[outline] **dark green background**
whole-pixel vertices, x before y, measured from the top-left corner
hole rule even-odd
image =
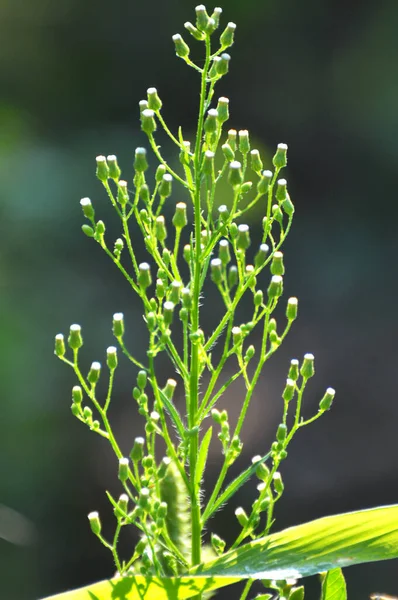
[[[111,223],[111,211],[94,171],[96,154],[116,153],[129,180],[135,146],[146,143],[139,130],[138,102],[154,84],[164,101],[164,114],[174,131],[180,123],[191,138],[197,106],[197,76],[175,57],[170,35],[183,31],[183,22],[194,19],[194,2],[187,0],[148,1],[120,0],[0,0],[0,379],[1,385],[0,504],[0,536],[12,537],[14,544],[0,538],[0,597],[9,600],[29,600],[112,575],[111,559],[89,532],[85,514],[98,508],[104,516],[105,528],[113,526],[103,489],[119,491],[113,458],[106,445],[70,416],[70,388],[75,382],[71,372],[53,357],[53,336],[75,322],[81,323],[85,334],[84,365],[102,357],[111,341],[112,312],[125,312],[130,346],[143,357],[146,340],[138,304],[98,247],[80,233],[80,197],[91,196],[100,217]],[[397,313],[398,11],[397,1],[337,0],[224,0],[222,24],[232,20],[238,24],[230,75],[221,82],[218,92],[231,98],[231,126],[249,129],[256,144],[270,157],[277,142],[289,143],[288,177],[297,212],[295,227],[286,246],[286,293],[300,297],[300,318],[284,347],[266,370],[243,435],[247,441],[240,466],[267,449],[280,415],[280,396],[290,357],[315,352],[317,375],[306,394],[305,414],[313,412],[325,387],[332,385],[338,391],[332,413],[297,437],[283,471],[286,493],[278,508],[279,528],[324,514],[398,502],[396,433],[398,414],[396,390],[398,317]],[[350,600],[360,600],[375,590],[398,594],[397,562],[347,569]],[[126,451],[143,428],[130,397],[134,374],[122,367],[115,394],[113,419]],[[255,484],[218,517],[213,530],[231,540],[236,504],[248,505]],[[224,402],[234,415],[241,399],[239,385]],[[207,483],[210,490],[220,461],[214,446]],[[30,521],[11,521],[11,508]],[[214,306],[211,286],[203,309]],[[260,222],[257,212],[250,223],[254,231]],[[170,376],[166,363],[159,364],[160,372]],[[163,152],[172,150],[163,139]],[[199,57],[199,45],[191,56]],[[123,541],[130,548],[132,538]]]

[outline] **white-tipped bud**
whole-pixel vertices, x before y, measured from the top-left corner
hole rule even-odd
[[[124,334],[124,317],[123,313],[115,313],[113,316],[113,333],[118,339],[118,337],[122,337]]]

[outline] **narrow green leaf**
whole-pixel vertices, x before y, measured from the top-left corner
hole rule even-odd
[[[321,600],[347,600],[347,596],[345,579],[341,569],[333,569],[322,575],[322,593]]]
[[[163,405],[164,404],[169,415],[178,432],[180,439],[184,439],[185,428],[179,414],[172,401],[171,402],[160,388],[159,391],[160,394]]]
[[[209,448],[210,443],[212,436],[212,427],[209,427],[204,437],[200,446],[196,468],[195,479],[195,485],[199,486],[201,481],[206,464]]]

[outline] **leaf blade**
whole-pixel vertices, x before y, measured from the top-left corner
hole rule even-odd
[[[341,569],[333,569],[329,571],[322,576],[322,591],[321,600],[347,600],[347,595],[345,579]]]

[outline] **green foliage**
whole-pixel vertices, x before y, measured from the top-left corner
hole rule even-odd
[[[322,520],[270,535],[276,504],[285,491],[280,469],[297,430],[315,421],[331,407],[335,390],[328,388],[315,414],[305,420],[302,416],[303,394],[314,373],[314,355],[306,353],[301,363],[292,359],[281,399],[282,418],[269,451],[226,485],[228,472],[243,450],[241,431],[263,367],[281,345],[298,315],[298,298],[287,298],[284,322],[277,322],[274,315],[283,295],[285,268],[282,247],[293,223],[294,207],[281,172],[287,165],[287,144],[279,144],[269,168],[265,170],[259,151],[251,148],[249,131],[224,130],[229,116],[229,100],[222,96],[212,108],[216,83],[228,72],[231,56],[224,51],[233,44],[236,25],[230,22],[219,38],[219,49],[212,51],[212,37],[218,27],[221,8],[209,16],[202,4],[196,8],[196,24],[184,24],[194,39],[204,44],[205,56],[199,65],[190,60],[190,48],[178,33],[173,38],[176,54],[200,74],[200,99],[196,138],[187,141],[181,129],[174,136],[162,116],[162,100],[154,87],[140,103],[141,127],[156,160],[154,165],[143,147],[136,148],[132,183],[124,180],[115,155],[96,157],[96,173],[121,223],[120,237],[109,242],[105,223],[98,219],[90,198],[81,199],[85,234],[99,244],[141,300],[148,336],[146,360],[140,363],[124,342],[126,327],[122,312],[113,316],[112,329],[117,345],[107,348],[106,370],[95,360],[86,377],[80,369],[79,353],[84,341],[80,325],[71,325],[66,347],[63,334],[56,335],[55,355],[73,369],[79,384],[72,389],[72,414],[109,442],[118,460],[118,475],[123,492],[118,499],[107,493],[117,522],[112,540],[104,539],[98,512],[89,513],[90,529],[110,551],[120,579],[97,585],[63,598],[118,598],[205,598],[210,590],[244,578],[248,580],[240,599],[247,599],[253,579],[261,579],[282,598],[301,600],[305,591],[289,580],[350,564],[395,556],[381,534],[390,540],[397,536],[391,529],[391,509],[372,513],[355,513]],[[136,380],[132,394],[143,421],[145,437],[136,438],[128,456],[123,455],[108,418],[114,380],[119,363],[119,350],[130,363]],[[210,518],[254,474],[259,480],[257,497],[250,507],[237,507],[235,513],[241,531],[226,551],[224,542],[212,531],[212,549],[202,542]],[[224,460],[208,502],[203,502],[203,480],[210,443],[216,431]],[[209,279],[217,289],[224,308],[212,333],[203,330],[201,306]],[[231,423],[227,410],[217,410],[217,403],[239,377],[246,388],[236,423]],[[250,229],[243,217],[257,205],[263,207],[263,234],[258,248],[252,248]],[[119,539],[122,528],[132,525],[140,531],[140,540],[130,556],[120,556]],[[171,168],[155,139],[160,127],[177,147],[180,166]],[[136,241],[132,241],[131,220],[138,224],[149,262],[138,262]],[[166,354],[177,379],[159,380],[157,358]],[[249,298],[252,306],[243,324],[237,321],[238,308]],[[175,388],[182,389],[186,404],[182,412],[174,402]],[[226,182],[230,193],[225,205],[219,203],[220,183]],[[173,201],[175,186],[182,187],[188,201]],[[329,575],[323,580],[324,595],[337,586]],[[97,388],[105,370],[108,384],[104,398]],[[234,364],[234,372],[225,382],[226,365]],[[148,175],[149,167],[156,167],[153,182]],[[373,518],[371,531],[367,526],[369,515]],[[205,430],[210,415],[214,424]]]

